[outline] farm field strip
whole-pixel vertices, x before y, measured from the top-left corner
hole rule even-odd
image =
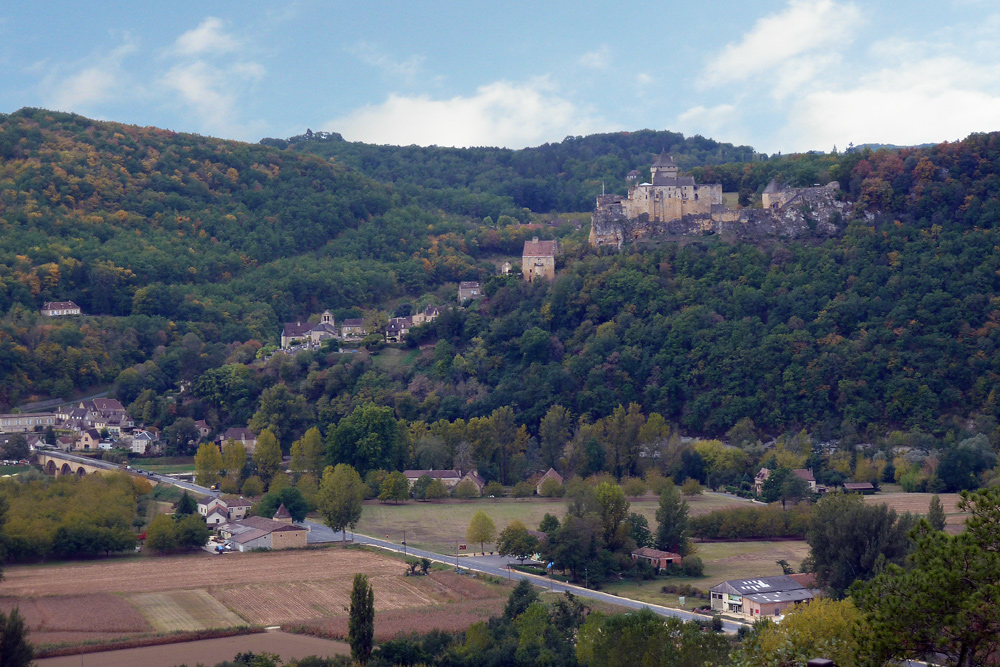
[[[142,615],[125,600],[115,595],[103,593],[90,595],[66,595],[35,598],[0,598],[0,610],[9,613],[14,607],[18,607],[28,627],[37,632],[125,633],[151,631],[151,626]]]
[[[59,595],[66,592],[66,581],[72,581],[74,594],[95,593],[142,593],[243,584],[248,581],[265,582],[292,582],[329,579],[332,573],[364,572],[370,576],[400,575],[405,567],[398,561],[375,553],[331,547],[322,549],[278,551],[267,553],[235,553],[215,557],[203,551],[190,555],[46,565],[16,565],[5,568],[3,590],[6,595],[20,597]]]
[[[353,581],[353,574],[340,573],[326,580],[230,586],[213,589],[212,594],[227,607],[235,610],[252,624],[266,625],[286,623],[328,616],[345,615],[350,603],[350,593]],[[375,593],[375,604],[378,611],[428,606],[438,603],[428,593],[397,574],[377,576],[370,579]]]
[[[188,631],[244,625],[246,622],[202,589],[173,591],[165,593],[143,593],[130,596],[130,601],[146,618],[155,629],[162,632],[181,631]]]

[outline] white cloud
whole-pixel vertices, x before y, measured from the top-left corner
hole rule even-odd
[[[44,106],[58,110],[82,113],[90,113],[102,104],[123,96],[130,88],[129,82],[123,71],[122,64],[126,57],[135,52],[136,46],[127,34],[123,43],[109,52],[101,54],[96,54],[79,63],[67,66],[57,66],[42,77],[40,90]],[[41,63],[37,69],[44,70],[50,66],[46,63]]]
[[[401,60],[394,58],[378,45],[364,40],[360,40],[346,47],[347,52],[354,56],[364,63],[381,71],[388,76],[401,79],[408,84],[414,83],[421,73],[425,57],[418,55],[412,55],[405,59]]]
[[[224,32],[222,20],[214,17],[206,17],[199,26],[180,35],[171,47],[170,52],[184,56],[193,56],[214,53],[230,53],[239,49],[239,42],[230,35]]]
[[[341,133],[350,140],[382,144],[460,146],[503,146],[515,148],[561,139],[568,134],[583,134],[595,131],[596,123],[572,103],[556,94],[546,80],[538,79],[525,84],[497,82],[478,88],[474,95],[435,100],[426,95],[410,96],[391,94],[383,104],[367,106],[324,124],[324,129]]]
[[[653,78],[649,74],[643,73],[638,73],[636,76],[636,83],[641,87],[647,86],[653,82]]]
[[[580,64],[587,68],[601,70],[609,68],[612,53],[610,48],[606,45],[601,45],[599,48],[588,52],[582,55],[579,60]]]
[[[162,54],[162,58],[171,62],[157,79],[157,85],[169,96],[172,103],[184,107],[196,119],[201,131],[227,137],[250,138],[264,125],[260,122],[248,123],[244,121],[244,102],[253,86],[265,76],[265,68],[248,57],[246,44],[225,31],[223,22],[219,18],[207,17],[195,28],[183,33]]]
[[[701,134],[706,136],[710,136],[731,124],[737,118],[737,111],[735,106],[730,104],[721,104],[709,108],[700,105],[690,108],[679,115],[677,119],[678,129],[687,133]]]
[[[839,89],[816,90],[805,95],[792,108],[789,114],[790,142],[796,150],[820,148],[833,144],[876,142],[903,145],[959,139],[973,132],[1000,130],[1000,66],[976,64],[956,57],[940,56],[904,62],[887,66],[859,79],[856,85]],[[911,50],[900,48],[903,54]]]
[[[852,3],[843,3],[832,0],[791,0],[784,11],[759,19],[740,42],[729,45],[708,63],[705,73],[708,84],[720,85],[771,72],[778,79],[792,71],[801,63],[800,57],[806,54],[834,50],[850,41],[853,31],[862,21],[861,11]]]

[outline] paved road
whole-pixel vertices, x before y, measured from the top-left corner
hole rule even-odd
[[[368,545],[416,557],[423,558],[498,577],[526,579],[541,587],[558,593],[570,592],[580,597],[602,601],[634,609],[647,608],[660,615],[676,617],[686,621],[693,620],[704,621],[711,620],[709,616],[637,601],[566,583],[509,570],[501,565],[497,557],[465,557],[461,558],[403,546],[391,541],[354,533],[353,538],[355,543]],[[309,528],[308,544],[320,544],[340,541],[344,538],[342,532],[335,532],[323,524],[309,520],[302,523]],[[160,482],[166,482],[195,493],[199,498],[206,495],[219,495],[217,492],[190,482],[181,481],[163,475],[149,474],[150,478]],[[58,457],[113,469],[119,466],[60,452],[48,452]],[[723,620],[723,630],[734,634],[743,623]]]
[[[499,564],[501,560],[497,557],[456,557],[423,550],[405,547],[405,554],[415,557],[423,558],[503,578],[511,578],[526,579],[543,588],[559,593],[568,591],[580,597],[602,601],[634,609],[647,608],[662,616],[671,616],[686,620],[709,621],[711,617],[704,615],[637,601],[566,583],[509,570]],[[308,543],[315,544],[341,540],[343,536],[340,532],[335,533],[325,525],[308,520],[303,523],[309,527]],[[354,534],[354,542],[404,554],[404,546],[387,540],[360,534]],[[735,633],[742,624],[737,622],[725,620],[722,625],[725,632]]]

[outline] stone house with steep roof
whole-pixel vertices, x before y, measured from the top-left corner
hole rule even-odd
[[[341,335],[340,331],[335,324],[335,319],[330,311],[326,310],[320,316],[319,322],[315,323],[298,321],[286,323],[283,329],[281,339],[281,346],[284,350],[297,343],[307,343],[313,345],[318,345],[323,341],[329,339],[339,339]]]
[[[540,240],[536,236],[530,241],[525,241],[522,256],[522,274],[524,279],[531,282],[539,278],[553,280],[555,276],[555,256],[558,250],[558,240]]]
[[[216,444],[222,449],[229,440],[232,440],[243,445],[248,455],[253,454],[257,443],[257,435],[247,428],[241,427],[233,427],[218,435],[216,439]]]
[[[367,335],[367,331],[364,322],[363,318],[350,318],[345,319],[341,327],[341,335],[343,339],[354,338],[362,338]]]
[[[547,472],[539,479],[536,485],[536,494],[541,495],[544,482],[549,479],[553,479],[560,484],[563,484],[563,477],[556,471],[552,468],[549,468]]]

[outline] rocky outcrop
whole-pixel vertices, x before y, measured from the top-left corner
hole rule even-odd
[[[599,197],[592,216],[591,245],[620,247],[632,241],[668,236],[684,236],[716,233],[747,240],[757,240],[771,237],[796,238],[823,238],[837,235],[844,227],[852,206],[848,202],[838,199],[839,187],[835,182],[823,187],[801,188],[781,188],[781,202],[766,209],[730,209],[718,205],[712,206],[711,214],[688,215],[678,219],[666,221],[651,220],[646,213],[630,220],[625,214],[621,196],[613,195]]]

